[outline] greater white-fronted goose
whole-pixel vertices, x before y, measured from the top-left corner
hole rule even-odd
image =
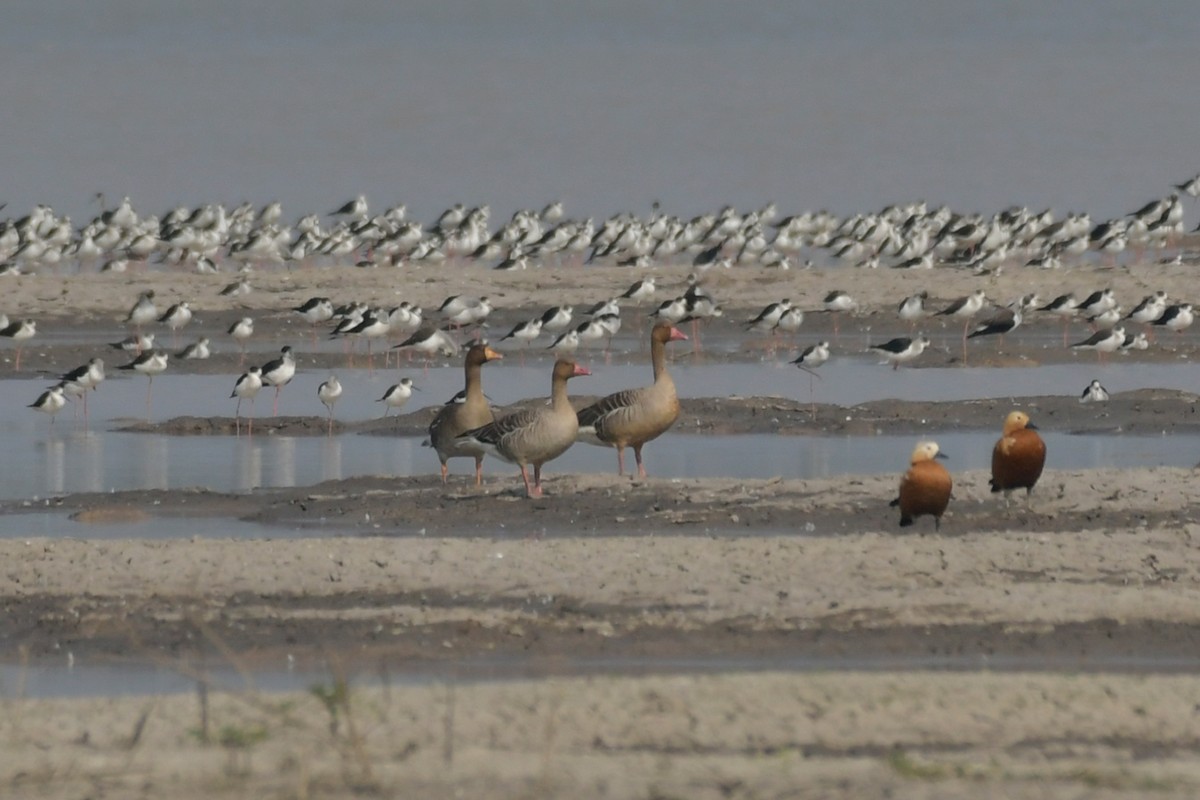
[[[542,465],[564,453],[577,438],[578,421],[567,394],[567,382],[571,377],[589,375],[590,371],[567,359],[558,359],[553,368],[551,401],[549,405],[522,410],[460,435],[456,440],[482,449],[486,452],[519,466],[528,497],[535,498],[543,495],[540,480]],[[533,464],[534,477],[531,485],[526,466]]]
[[[481,470],[485,449],[457,439],[461,433],[486,425],[494,420],[494,414],[482,390],[481,377],[482,366],[489,361],[503,358],[502,354],[483,344],[476,344],[468,349],[465,359],[465,396],[463,402],[444,405],[429,427],[429,443],[437,452],[440,460],[443,483],[448,479],[448,458],[471,456],[475,458],[475,482],[477,486],[481,483]]]
[[[685,335],[668,322],[659,322],[651,330],[651,353],[654,381],[650,386],[625,390],[609,395],[578,412],[579,437],[590,443],[615,447],[618,455],[618,474],[624,475],[624,447],[633,446],[639,476],[646,477],[642,454],[642,446],[668,430],[678,417],[680,408],[675,386],[666,367],[665,346],[668,342],[688,339]]]

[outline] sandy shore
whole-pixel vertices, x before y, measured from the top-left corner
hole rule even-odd
[[[210,693],[205,723],[196,696],[34,700],[0,694],[0,786],[6,796],[333,797],[356,791],[384,796],[571,797],[1192,797],[1200,790],[1200,681],[1194,673],[1200,626],[1195,471],[1186,469],[1047,471],[1031,501],[1004,506],[979,472],[956,473],[954,498],[939,534],[927,518],[902,534],[889,508],[902,464],[894,474],[817,480],[647,479],[549,473],[546,499],[526,502],[510,480],[444,487],[434,478],[357,477],[313,486],[236,495],[181,490],[69,496],[51,504],[79,520],[79,538],[0,540],[0,635],[9,663],[132,659],[160,663],[209,658],[252,668],[286,659],[338,664],[349,673],[418,669],[445,677],[433,686],[352,687],[347,694]],[[502,273],[452,266],[398,270],[311,269],[256,273],[253,293],[236,302],[216,296],[225,275],[26,276],[8,282],[10,307],[39,318],[47,335],[22,360],[29,373],[73,366],[96,352],[88,337],[107,337],[140,288],[154,286],[162,303],[190,299],[208,330],[249,312],[263,320],[263,351],[309,336],[304,324],[285,310],[315,294],[391,305],[404,298],[428,307],[459,291],[494,297],[506,322],[557,302],[592,303],[622,290],[641,273],[608,267]],[[981,279],[955,271],[729,271],[707,278],[728,314],[711,328],[730,360],[763,357],[762,343],[740,333],[738,319],[783,296],[814,310],[832,288],[853,291],[865,310],[841,329],[856,339],[906,333],[891,308],[904,295],[928,288],[936,305],[982,286],[996,299],[1114,287],[1127,305],[1160,288],[1187,300],[1194,267],[1150,266],[1009,272]],[[939,404],[886,401],[848,409],[748,394],[748,398],[687,398],[688,431],[700,435],[745,432],[869,434],[993,428],[1010,400]],[[1143,388],[1084,415],[1073,397],[1016,398],[1067,429],[1096,432],[1194,430],[1196,395]],[[146,519],[146,515],[243,519],[268,526],[313,527],[308,539],[157,541],[89,538],[89,527]],[[1052,363],[1084,357],[1061,348],[1061,323],[1041,318],[999,348],[975,351],[984,364]],[[578,674],[575,662],[679,663],[691,657],[722,674]],[[525,663],[538,678],[492,684],[456,680],[458,665],[489,657]],[[1199,352],[1191,331],[1130,358],[1187,363]],[[421,430],[427,410],[395,420],[349,424],[343,430],[384,435]],[[954,661],[1019,665],[1030,672],[922,672],[904,666]],[[181,434],[225,433],[227,417],[163,421],[145,429]],[[947,348],[928,363],[953,363],[960,325],[930,324]],[[237,352],[231,348],[191,371],[234,373]],[[831,316],[812,313],[799,342],[828,334]],[[280,432],[317,432],[313,417],[280,420]],[[688,269],[657,269],[664,283],[680,289]],[[806,664],[818,671],[759,671],[773,664]],[[722,658],[755,668],[721,671]],[[303,355],[318,365],[338,354]]]

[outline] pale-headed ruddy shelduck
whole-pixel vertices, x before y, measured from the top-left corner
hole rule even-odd
[[[903,337],[898,337],[881,344],[871,345],[868,349],[882,355],[893,369],[897,369],[899,365],[913,360],[922,354],[932,342],[922,334],[915,338]]]
[[[0,329],[0,337],[12,339],[16,344],[16,355],[14,368],[19,370],[24,342],[36,335],[36,322],[31,319],[24,319],[17,322],[13,322]]]
[[[552,391],[550,404],[519,411],[462,434],[456,438],[471,447],[478,447],[499,458],[519,466],[528,497],[534,498],[542,496],[541,469],[544,464],[565,452],[575,442],[578,432],[578,420],[567,393],[567,381],[572,377],[592,374],[587,369],[569,360],[561,359],[555,363],[552,375]],[[528,465],[533,465],[534,475],[531,484],[527,470]]]
[[[1003,492],[1007,501],[1011,492],[1016,489],[1025,488],[1028,497],[1041,475],[1045,464],[1046,447],[1027,414],[1021,411],[1012,411],[1005,418],[1002,435],[993,448],[992,461],[992,475],[990,483],[992,493]]]
[[[263,383],[274,387],[275,391],[273,401],[273,416],[277,416],[278,410],[278,400],[281,389],[294,377],[296,370],[296,364],[291,346],[284,346],[281,350],[281,354],[279,358],[270,361],[261,367],[261,372]]]
[[[1079,399],[1079,403],[1099,403],[1106,402],[1111,398],[1108,392],[1102,385],[1099,380],[1094,379],[1090,383],[1083,391]]]
[[[53,425],[56,415],[66,404],[65,388],[60,384],[45,391],[32,403],[28,407],[49,415],[51,427]]]
[[[1100,330],[1084,340],[1070,345],[1074,349],[1084,349],[1095,350],[1098,354],[1098,359],[1102,361],[1105,354],[1115,352],[1125,343],[1125,332],[1123,326],[1119,326],[1110,330]]]
[[[912,525],[917,517],[929,515],[934,517],[935,530],[940,530],[940,520],[947,508],[952,490],[952,479],[947,470],[934,459],[946,459],[935,441],[923,441],[917,444],[911,456],[910,467],[901,479],[898,497],[891,501],[890,507],[899,507],[901,515],[899,525],[905,527]]]
[[[336,376],[331,375],[328,379],[320,384],[317,390],[317,394],[320,401],[327,409],[327,434],[331,434],[332,430],[333,416],[334,406],[343,393],[343,388]]]
[[[624,474],[624,452],[626,447],[633,447],[639,477],[646,477],[642,453],[643,446],[669,429],[678,417],[680,408],[675,386],[667,368],[665,346],[672,341],[687,340],[686,336],[668,322],[659,322],[650,330],[651,358],[654,381],[650,386],[616,392],[605,397],[578,412],[578,435],[581,440],[597,445],[615,447],[617,451],[619,476]]]
[[[392,409],[400,410],[405,406],[411,397],[413,392],[420,390],[414,384],[411,378],[406,377],[401,379],[399,383],[390,386],[376,402],[383,402],[386,408],[383,417],[386,418]]]
[[[503,355],[485,344],[475,344],[468,349],[464,361],[465,385],[462,402],[450,402],[443,406],[429,426],[427,444],[435,449],[439,457],[443,484],[448,480],[448,459],[456,457],[473,457],[475,461],[475,484],[480,486],[483,460],[486,450],[481,446],[471,444],[458,438],[463,433],[486,425],[494,421],[494,414],[482,388],[482,368],[487,362],[502,359]]]

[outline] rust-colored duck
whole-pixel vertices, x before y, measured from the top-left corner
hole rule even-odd
[[[633,448],[640,478],[646,476],[642,453],[643,446],[669,429],[678,417],[680,408],[675,386],[666,367],[665,346],[668,342],[688,339],[669,322],[659,322],[651,330],[651,353],[654,381],[650,386],[625,390],[611,394],[578,412],[579,435],[582,440],[603,446],[611,446],[617,448],[619,476],[624,474],[624,449],[629,446]]]
[[[912,454],[910,467],[901,480],[898,497],[889,504],[893,507],[899,507],[901,514],[899,525],[903,527],[911,526],[917,517],[928,515],[934,516],[936,530],[940,530],[940,520],[948,505],[952,489],[952,479],[948,472],[936,459],[946,458],[935,441],[922,441],[917,444]]]
[[[1012,411],[1006,417],[1001,437],[993,448],[991,488],[992,493],[1003,491],[1007,500],[1014,489],[1025,488],[1028,497],[1043,471],[1046,455],[1046,447],[1027,414],[1021,411]]]
[[[590,375],[590,371],[570,360],[560,359],[554,364],[550,404],[519,411],[459,435],[456,440],[519,466],[528,498],[542,497],[541,467],[566,451],[576,439],[578,422],[567,393],[567,382],[572,377]],[[527,470],[528,465],[533,465],[534,475],[532,485]]]

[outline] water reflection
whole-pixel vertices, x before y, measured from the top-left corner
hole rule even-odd
[[[47,492],[60,493],[65,492],[66,480],[66,446],[64,440],[60,438],[54,438],[42,443],[42,449],[44,461],[44,482]]]
[[[134,456],[129,465],[132,469],[137,489],[163,489],[172,488],[171,478],[172,456],[172,443],[165,437],[152,436],[154,437],[141,437],[141,441],[136,440],[127,443]]]
[[[37,444],[32,468],[7,472],[0,482],[0,498],[13,499],[87,491],[205,487],[218,491],[246,492],[259,488],[306,486],[329,480],[375,475],[405,477],[437,474],[437,458],[417,437],[344,436],[328,437],[178,437],[125,433],[64,437]],[[898,471],[909,457],[915,436],[795,437],[752,435],[714,437],[668,433],[646,450],[646,462],[652,475],[674,477],[802,478]],[[1197,436],[1077,436],[1043,430],[1050,454],[1048,466],[1060,469],[1108,467],[1192,466],[1198,446]],[[954,471],[987,468],[996,435],[994,431],[943,431],[935,434],[943,451],[952,456]],[[547,466],[546,475],[614,471],[614,450],[578,444]],[[515,467],[489,458],[483,467],[486,475],[515,478]],[[451,461],[452,476],[466,476],[470,469],[470,461]]]
[[[763,671],[885,671],[906,670],[971,671],[980,670],[1156,673],[1193,673],[1200,665],[1200,657],[1170,653],[1141,654],[1052,652],[1025,654],[938,653],[923,655],[889,653],[848,656],[810,653],[806,647],[796,651],[761,655],[705,655],[666,657],[629,653],[609,657],[575,658],[502,657],[465,659],[455,662],[414,666],[411,662],[389,663],[381,675],[381,663],[338,665],[339,674],[348,669],[346,677],[359,687],[390,685],[414,686],[452,681],[475,682],[522,680],[551,676],[624,675]],[[141,661],[113,662],[75,659],[70,655],[58,662],[27,665],[0,663],[0,698],[153,695],[194,692],[197,675],[202,675],[214,685],[233,691],[245,688],[249,679],[256,689],[275,692],[300,690],[329,679],[331,667],[319,658],[299,656],[294,663],[282,659],[278,665],[234,668],[225,664],[183,659],[175,665]]]
[[[110,429],[124,409],[141,407],[142,381],[114,378],[93,393],[91,431],[64,415],[54,428],[23,406],[43,388],[40,381],[0,380],[0,434],[10,452],[31,454],[24,469],[6,471],[0,479],[0,499],[28,498],[75,492],[203,486],[222,491],[249,491],[259,487],[287,487],[361,475],[435,475],[437,458],[416,439],[361,436],[295,437],[266,435],[174,437],[116,433]],[[818,401],[849,405],[883,397],[944,400],[1020,395],[1071,394],[1098,375],[1113,392],[1149,387],[1191,389],[1192,376],[1178,365],[1121,363],[1104,366],[1069,364],[1052,368],[887,370],[863,358],[839,358],[823,366],[814,393]],[[804,477],[892,470],[906,462],[913,437],[797,438],[767,436],[707,437],[669,434],[649,447],[646,456],[651,475],[686,477]],[[1069,437],[1047,432],[1053,468],[1167,465],[1192,466],[1195,437]],[[809,392],[806,375],[780,362],[709,365],[679,361],[672,367],[681,396],[780,395],[804,400]],[[165,375],[159,380],[161,406],[175,416],[229,413],[227,376]],[[395,372],[346,371],[339,374],[346,390],[338,407],[340,419],[371,419],[380,413],[375,401],[397,377]],[[487,391],[499,405],[545,392],[546,366],[505,365],[487,371]],[[943,449],[955,455],[955,469],[986,468],[995,431],[938,433]],[[548,467],[547,475],[565,472],[609,472],[615,467],[613,451],[578,445]],[[646,367],[640,363],[615,364],[580,382],[578,390],[596,394],[646,382]],[[328,375],[323,369],[319,374],[301,374],[283,391],[280,414],[321,414],[315,386]],[[437,403],[461,387],[461,368],[452,366],[420,375],[421,401]],[[487,474],[513,476],[514,468],[491,459],[484,463]],[[464,475],[469,465],[451,462],[452,474]]]

